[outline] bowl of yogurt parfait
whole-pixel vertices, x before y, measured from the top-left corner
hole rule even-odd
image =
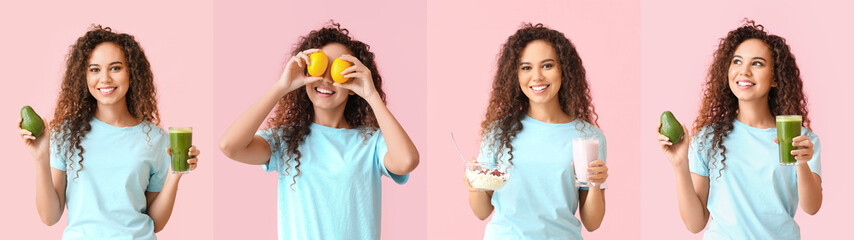
[[[509,179],[511,169],[510,165],[504,164],[481,163],[475,162],[465,162],[466,172],[466,176],[471,186],[477,189],[494,191],[503,187]]]

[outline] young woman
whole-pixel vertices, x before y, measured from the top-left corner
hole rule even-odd
[[[508,39],[501,51],[486,118],[482,123],[482,149],[477,161],[512,164],[511,177],[503,188],[493,192],[474,189],[465,178],[469,192],[469,203],[475,215],[482,220],[495,212],[485,231],[485,239],[581,239],[581,224],[590,232],[599,227],[605,212],[604,189],[600,188],[608,176],[608,169],[605,165],[606,142],[604,136],[597,126],[595,113],[582,62],[573,45],[562,33],[545,27],[541,24],[534,25],[526,24]],[[599,159],[590,163],[588,170],[591,174],[588,181],[595,183],[596,187],[576,187],[576,179],[572,164],[572,141],[574,137],[599,137]],[[580,213],[580,220],[575,218],[576,208]]]
[[[385,175],[401,185],[408,180],[408,175],[418,165],[419,155],[412,141],[385,105],[385,95],[381,87],[382,80],[377,70],[374,55],[366,44],[351,38],[348,31],[335,22],[301,38],[280,79],[227,129],[220,142],[220,148],[226,156],[242,163],[260,165],[267,171],[279,172],[278,189],[278,239],[380,239],[381,179]],[[330,64],[322,77],[312,77],[306,74],[310,54],[320,51],[326,53]],[[338,57],[353,64],[341,74],[351,79],[343,84],[333,82],[330,75],[332,62]],[[266,129],[255,133],[278,101],[278,106]]]
[[[810,123],[798,68],[784,38],[766,33],[763,26],[750,21],[745,25],[729,32],[717,49],[706,81],[701,110],[694,124],[694,138],[690,137],[686,128],[683,140],[674,145],[663,135],[658,136],[659,142],[675,172],[680,215],[689,231],[697,234],[709,224],[703,239],[800,239],[800,229],[793,219],[798,203],[805,212],[812,215],[819,210],[822,200],[820,169],[820,144],[817,135],[809,129]],[[791,152],[799,162],[796,167],[779,165],[775,115],[801,115],[803,119],[802,136],[795,137],[792,144],[799,148]]]
[[[20,135],[36,163],[36,204],[39,215],[45,224],[52,225],[59,221],[67,205],[68,211],[68,224],[62,239],[156,239],[155,233],[164,228],[172,212],[181,174],[171,174],[168,135],[158,125],[160,121],[152,72],[142,49],[132,35],[115,33],[109,28],[95,26],[73,44],[67,58],[67,65],[53,119],[46,127],[45,133],[36,138],[28,130],[19,129]],[[196,168],[199,151],[192,146],[188,162],[192,170]]]

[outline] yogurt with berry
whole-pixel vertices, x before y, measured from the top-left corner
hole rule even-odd
[[[502,188],[506,183],[509,177],[505,172],[502,172],[497,169],[482,169],[478,170],[466,169],[466,176],[468,179],[470,184],[475,188],[485,190],[496,190]]]

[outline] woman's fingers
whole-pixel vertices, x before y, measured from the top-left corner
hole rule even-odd
[[[477,192],[482,190],[477,189],[472,186],[467,178],[467,176],[463,175],[463,179],[467,188],[468,191],[473,192]]]
[[[588,167],[593,167],[604,166],[605,164],[603,160],[598,159],[593,161],[592,161],[588,163]]]
[[[191,171],[196,169],[198,161],[198,158],[193,157],[193,158],[188,159],[187,162]]]
[[[810,156],[813,154],[813,150],[811,149],[800,149],[796,150],[793,150],[789,153],[795,156]]]
[[[608,177],[609,176],[608,173],[600,173],[602,174],[589,175],[588,177],[588,181],[603,184]]]
[[[811,148],[813,147],[813,143],[810,141],[808,137],[804,136],[798,136],[793,139],[793,144],[791,145],[803,148]]]
[[[194,146],[193,144],[189,150],[188,155],[192,158],[197,158],[200,153],[200,151],[196,148],[195,144]]]
[[[657,139],[660,141],[669,141],[669,138],[666,136],[662,134],[658,134]]]
[[[348,54],[344,54],[339,57],[340,58],[351,63],[355,66],[364,66],[364,64],[357,58],[353,56]]]

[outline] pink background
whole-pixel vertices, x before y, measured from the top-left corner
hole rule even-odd
[[[702,234],[690,234],[678,216],[673,173],[654,140],[660,112],[671,109],[683,123],[692,124],[700,103],[701,85],[719,38],[740,24],[742,17],[750,17],[787,39],[798,61],[809,100],[813,127],[822,139],[824,204],[817,215],[796,214],[804,239],[837,238],[844,233],[839,223],[847,221],[853,209],[846,204],[854,178],[844,176],[843,169],[854,167],[841,150],[851,142],[842,136],[854,134],[854,128],[838,127],[854,120],[854,111],[840,99],[852,85],[844,76],[852,54],[851,3],[821,3],[720,1],[713,3],[670,1],[573,1],[543,1],[520,4],[496,4],[492,1],[393,1],[370,3],[315,1],[283,3],[214,1],[122,3],[77,2],[73,3],[7,2],[0,10],[0,28],[4,33],[0,46],[0,70],[5,78],[0,89],[0,110],[8,114],[0,122],[7,126],[0,140],[7,150],[9,170],[0,179],[8,195],[0,200],[0,223],[9,237],[56,240],[65,228],[66,217],[50,228],[42,224],[34,208],[34,165],[14,128],[22,105],[32,105],[41,115],[51,118],[68,48],[93,22],[135,35],[146,51],[154,71],[163,122],[160,126],[193,125],[196,145],[202,150],[200,169],[182,179],[181,188],[170,223],[158,236],[162,238],[223,239],[273,239],[276,235],[276,175],[224,158],[215,145],[227,126],[276,81],[296,39],[333,18],[351,30],[353,36],[371,45],[382,73],[390,108],[420,149],[422,163],[403,187],[383,179],[383,239],[481,239],[486,221],[478,221],[471,212],[462,180],[462,166],[447,133],[453,130],[465,155],[477,155],[480,125],[485,112],[499,47],[524,21],[541,22],[566,34],[576,45],[587,70],[600,125],[609,140],[610,187],[607,193],[607,213],[600,229],[592,233],[582,231],[585,238],[608,239],[700,239]],[[214,180],[214,164],[220,170]]]
[[[408,184],[398,185],[383,177],[382,224],[382,239],[423,239],[426,234],[427,211],[426,204],[427,168],[431,158],[426,143],[427,76],[426,71],[426,13],[424,3],[393,1],[369,3],[348,1],[333,2],[323,1],[291,1],[287,3],[271,3],[267,1],[216,1],[214,5],[216,31],[214,35],[215,97],[213,102],[217,109],[214,122],[217,141],[227,127],[279,79],[285,61],[291,57],[290,52],[299,37],[321,27],[330,19],[334,19],[348,29],[353,37],[370,45],[384,80],[383,88],[387,95],[388,106],[417,146],[421,155],[421,164],[411,175]],[[223,239],[274,239],[276,235],[276,201],[277,173],[265,173],[260,167],[239,163],[227,158],[217,151],[215,159],[218,167],[215,198],[216,237]]]
[[[850,14],[851,4],[823,3],[736,1],[695,2],[673,1],[648,1],[641,5],[642,27],[641,41],[642,45],[641,100],[642,105],[640,138],[643,192],[641,196],[642,215],[641,234],[643,239],[700,239],[702,234],[692,234],[684,228],[678,213],[673,170],[663,155],[655,139],[661,111],[671,110],[683,124],[693,124],[700,106],[702,83],[720,38],[725,37],[727,32],[738,27],[744,17],[749,17],[766,27],[768,32],[785,37],[797,59],[808,98],[813,130],[820,136],[822,145],[822,169],[824,196],[822,208],[815,216],[810,216],[799,210],[795,217],[804,239],[819,239],[838,238],[846,233],[839,223],[849,221],[852,210],[847,200],[851,198],[851,177],[844,178],[844,171],[851,168],[850,155],[844,155],[846,143],[851,144],[850,140],[844,140],[841,128],[850,122],[850,99],[847,105],[840,101],[853,85],[846,78],[852,55],[850,23],[854,20]],[[848,111],[848,122],[844,119],[840,106]]]
[[[453,131],[464,155],[473,156],[478,153],[480,122],[484,119],[500,47],[518,28],[522,22],[541,22],[552,28],[562,32],[574,43],[583,61],[592,90],[593,101],[600,118],[599,123],[608,139],[609,188],[606,192],[607,212],[600,228],[592,233],[582,230],[583,237],[598,239],[636,239],[640,232],[640,206],[636,200],[640,193],[640,162],[637,158],[638,152],[639,124],[635,117],[640,115],[639,91],[640,57],[640,44],[639,5],[638,1],[622,2],[576,1],[572,3],[561,1],[531,1],[497,4],[493,1],[431,1],[428,5],[428,71],[430,80],[428,86],[428,150],[431,155],[427,161],[429,180],[427,191],[429,213],[427,227],[429,239],[481,239],[487,222],[478,220],[470,209],[463,179],[463,164],[451,142],[449,131]]]
[[[52,118],[61,79],[65,69],[65,57],[70,46],[87,31],[90,24],[96,23],[112,27],[113,31],[131,33],[141,43],[151,63],[155,78],[163,127],[181,124],[195,127],[194,143],[202,151],[199,170],[182,178],[174,212],[166,228],[156,235],[165,239],[211,239],[213,235],[212,188],[214,153],[218,151],[213,143],[212,124],[212,61],[212,4],[204,1],[180,2],[112,2],[108,3],[83,1],[46,3],[29,1],[9,1],[0,10],[0,28],[3,32],[0,48],[0,71],[4,74],[0,91],[0,106],[2,131],[0,143],[5,149],[5,173],[0,175],[5,193],[0,208],[4,237],[16,239],[59,239],[68,219],[64,217],[55,226],[47,227],[39,219],[35,206],[34,162],[18,136],[16,127],[21,107],[29,104],[43,117]]]

